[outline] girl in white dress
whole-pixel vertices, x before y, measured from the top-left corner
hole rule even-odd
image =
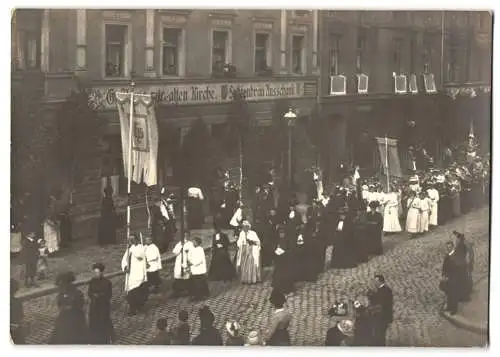
[[[420,212],[419,229],[419,233],[424,233],[428,232],[429,228],[430,201],[427,196],[426,192],[422,191],[419,193],[420,203]]]
[[[399,199],[394,187],[391,187],[390,192],[386,193],[383,200],[385,204],[384,205],[383,215],[384,219],[383,230],[386,233],[394,233],[402,231],[401,226],[399,220],[399,216],[398,203]]]
[[[429,224],[431,228],[436,227],[438,224],[438,211],[439,193],[437,189],[436,190],[435,185],[432,181],[432,183],[430,183],[429,188],[427,191],[428,196],[430,201],[430,211]]]
[[[414,236],[419,233],[420,209],[420,200],[417,196],[415,192],[411,191],[407,202],[407,206],[408,210],[406,222],[406,231]]]

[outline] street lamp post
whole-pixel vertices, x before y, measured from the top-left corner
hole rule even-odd
[[[288,112],[284,114],[284,118],[287,122],[288,128],[288,174],[289,188],[291,191],[292,187],[293,176],[292,169],[292,137],[293,129],[297,115],[293,112],[291,108],[290,108]]]

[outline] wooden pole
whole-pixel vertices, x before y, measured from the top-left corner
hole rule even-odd
[[[386,134],[385,139],[385,147],[386,155],[385,159],[386,167],[386,178],[387,188],[387,192],[389,192],[390,173],[389,169],[388,150],[388,139]]]
[[[128,152],[128,167],[127,172],[128,176],[127,187],[127,224],[126,226],[127,240],[130,235],[130,223],[131,219],[130,204],[131,189],[132,171],[132,139],[133,121],[134,99],[134,88],[133,84],[131,85],[130,102],[129,128],[129,140],[128,145],[129,143]]]

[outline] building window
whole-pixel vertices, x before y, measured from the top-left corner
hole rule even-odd
[[[40,57],[39,36],[36,32],[19,30],[18,33],[18,40],[17,38],[18,45],[17,62],[15,67],[17,70],[30,69],[35,69],[39,68],[40,64]]]
[[[415,63],[416,59],[416,49],[417,45],[416,38],[414,37],[412,37],[410,41],[410,71],[411,73],[415,73],[416,71],[416,67]]]
[[[425,40],[424,38],[424,45],[422,57],[423,69],[424,73],[429,73],[431,72],[432,52],[432,42],[430,38],[426,38]]]
[[[127,44],[127,37],[128,27],[125,25],[106,25],[105,28],[106,50],[106,60],[105,77],[124,77],[126,68]]]
[[[394,39],[393,42],[393,65],[394,71],[398,74],[402,73],[402,40],[400,39]]]
[[[458,77],[459,71],[458,73],[459,68],[458,63],[458,52],[457,48],[453,47],[450,47],[448,53],[448,81],[453,82],[458,82],[459,78]]]
[[[339,66],[340,43],[340,37],[336,35],[334,35],[332,39],[332,45],[330,55],[330,74],[333,75],[337,75],[340,73]]]
[[[364,29],[359,29],[358,31],[356,49],[356,69],[358,73],[363,73],[364,59],[364,54],[366,50],[366,30]]]
[[[270,44],[269,46],[270,39],[270,35],[263,33],[255,33],[255,72],[261,72],[267,70],[270,66]]]
[[[163,75],[179,75],[180,49],[180,45],[182,30],[177,28],[163,28],[162,53],[162,71]]]
[[[295,74],[305,74],[304,68],[305,64],[304,51],[304,36],[300,35],[292,35],[292,72]]]
[[[225,64],[229,64],[229,32],[222,30],[214,30],[212,34],[213,47],[212,48],[212,70],[215,72],[222,72]]]

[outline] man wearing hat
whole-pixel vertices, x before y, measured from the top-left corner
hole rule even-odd
[[[266,332],[265,337],[266,345],[273,346],[290,346],[291,344],[288,328],[290,324],[292,316],[284,307],[286,300],[285,294],[277,290],[273,290],[269,299],[275,310],[271,318],[270,325]]]
[[[109,279],[105,278],[103,274],[105,267],[102,263],[97,263],[92,266],[94,276],[90,281],[88,285],[88,295],[90,302],[88,313],[89,328],[91,337],[92,344],[110,344],[114,341],[115,337],[113,324],[111,318],[111,309],[112,287],[111,281]]]
[[[215,317],[214,315],[208,306],[203,306],[199,311],[198,315],[200,319],[200,331],[199,335],[194,338],[191,345],[208,346],[222,346],[223,342],[219,332],[213,325],[214,323]]]
[[[37,265],[39,253],[39,246],[34,232],[30,232],[23,241],[22,254],[23,259],[25,267],[24,274],[25,282],[25,286],[28,287],[36,286],[36,281]]]

